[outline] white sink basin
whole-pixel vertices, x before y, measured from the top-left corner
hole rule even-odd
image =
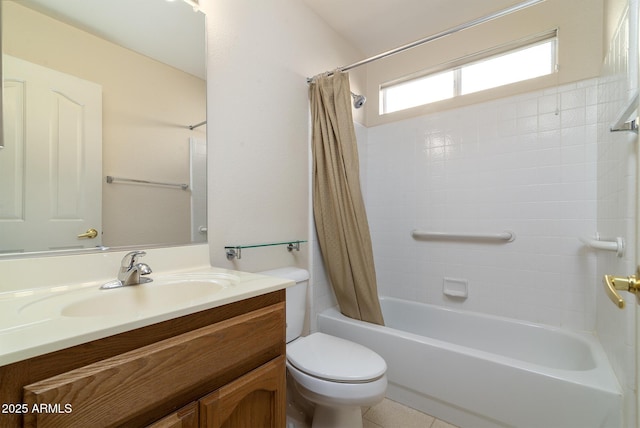
[[[108,316],[126,313],[136,313],[147,312],[163,308],[181,306],[210,296],[226,288],[214,280],[177,280],[169,283],[150,283],[137,286],[130,286],[107,290],[100,290],[99,295],[86,298],[64,306],[61,311],[61,315],[69,317],[81,317]]]
[[[138,285],[107,289],[101,289],[97,286],[43,298],[29,303],[19,309],[20,314],[26,316],[42,315],[56,313],[64,317],[102,317],[126,315],[135,317],[146,314],[194,305],[213,296],[238,281],[233,275],[204,275],[186,274],[154,279],[154,281]]]

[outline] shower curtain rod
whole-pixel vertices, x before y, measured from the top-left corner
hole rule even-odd
[[[529,0],[497,12],[462,24],[439,33],[415,41],[385,52],[376,55],[359,61],[355,63],[337,68],[336,71],[346,71],[390,56],[404,51],[458,32],[521,10],[544,1],[545,0]],[[330,76],[334,74],[334,71],[329,71],[323,74]],[[314,78],[307,78],[309,84]]]

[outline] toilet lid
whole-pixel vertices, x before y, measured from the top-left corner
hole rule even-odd
[[[386,371],[386,363],[383,358],[371,350],[359,344],[339,338],[321,333],[314,333],[308,336],[300,338],[288,345],[286,351],[288,361],[299,370],[316,377],[339,382],[362,382],[374,380],[382,376]]]

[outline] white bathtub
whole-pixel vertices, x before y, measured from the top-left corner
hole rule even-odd
[[[360,343],[379,353],[387,361],[389,386],[387,397],[462,427],[599,428],[618,428],[622,426],[622,391],[596,337],[515,320],[383,297],[381,303],[386,326],[382,327],[344,317],[335,307],[318,314],[318,327],[320,331]]]

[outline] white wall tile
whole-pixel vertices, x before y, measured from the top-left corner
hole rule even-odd
[[[579,279],[585,265],[595,271],[595,258],[583,250],[577,237],[596,233],[596,139],[586,135],[597,130],[587,126],[587,101],[593,102],[598,81],[592,80],[544,91],[376,127],[368,129],[367,186],[367,207],[372,225],[372,237],[381,294],[428,301],[432,303],[491,313],[576,329],[594,330],[594,317],[587,315],[584,302],[593,300],[595,289],[583,289]],[[518,237],[513,243],[493,244],[413,241],[409,232],[416,228],[443,231],[478,233],[513,230]],[[469,279],[469,296],[466,300],[452,299],[441,294],[444,275]]]
[[[631,0],[633,14],[625,13],[605,58],[604,69],[597,90],[598,107],[597,112],[597,209],[598,229],[602,236],[611,237],[621,236],[628,242],[625,257],[621,258],[611,253],[597,254],[597,267],[592,286],[598,289],[593,301],[588,302],[594,307],[597,332],[625,394],[625,419],[629,428],[633,427],[637,412],[635,400],[636,356],[635,342],[636,328],[634,297],[626,293],[624,297],[630,304],[623,312],[612,304],[601,289],[601,277],[606,274],[626,276],[635,272],[636,197],[636,155],[637,135],[625,132],[617,133],[608,132],[610,124],[627,105],[630,91],[637,88],[637,37],[631,40],[636,49],[629,49],[629,15],[636,16],[638,5],[637,0]],[[628,67],[630,53],[634,59],[635,67]],[[637,28],[637,17],[632,24]]]

